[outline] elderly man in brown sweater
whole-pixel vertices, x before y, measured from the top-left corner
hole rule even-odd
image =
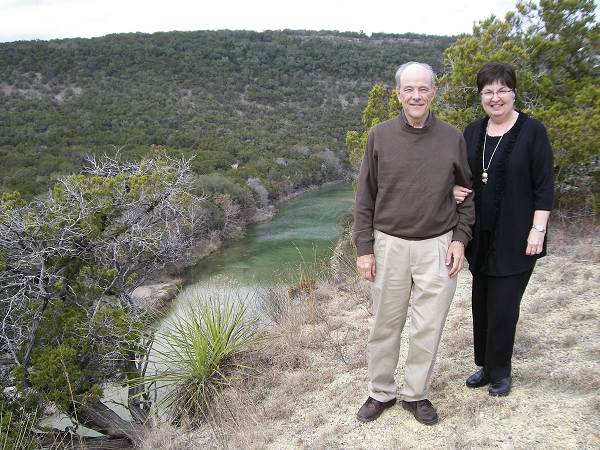
[[[404,371],[404,383],[400,393],[403,408],[411,412],[419,422],[429,425],[437,423],[439,416],[428,398],[428,388],[443,327],[456,287],[456,276],[462,267],[465,247],[471,237],[471,227],[475,219],[472,195],[457,206],[452,193],[453,185],[471,186],[471,174],[467,160],[465,141],[457,129],[435,118],[430,109],[436,90],[432,68],[426,64],[410,62],[401,66],[396,73],[396,93],[402,106],[399,116],[375,126],[370,132],[358,180],[353,238],[358,251],[357,264],[361,277],[371,282],[374,318],[367,346],[369,397],[356,415],[359,420],[365,422],[373,420],[397,401],[394,374],[398,364],[401,334],[406,320],[410,296],[412,291],[409,349]]]

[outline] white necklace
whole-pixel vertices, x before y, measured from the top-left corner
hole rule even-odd
[[[483,154],[482,163],[482,169],[483,169],[481,178],[483,185],[487,184],[488,180],[488,174],[487,172],[491,164],[493,158],[506,131],[500,136],[500,138],[493,151],[487,166],[486,168],[485,163],[485,153],[487,137],[488,132],[489,122],[486,128],[486,132],[484,138]]]

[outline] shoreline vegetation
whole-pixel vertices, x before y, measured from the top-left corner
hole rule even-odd
[[[2,392],[11,409],[0,423],[0,433],[14,443],[27,436],[25,448],[77,441],[86,448],[112,448],[139,442],[148,426],[156,420],[156,389],[174,364],[151,377],[147,373],[155,339],[162,333],[152,325],[164,312],[159,301],[149,304],[134,297],[132,293],[167,267],[182,271],[187,266],[181,255],[203,256],[218,248],[223,239],[240,236],[249,222],[272,215],[278,202],[269,204],[267,198],[284,201],[307,190],[268,193],[260,183],[241,188],[219,176],[196,177],[191,173],[189,160],[175,160],[164,154],[135,163],[122,161],[108,157],[88,159],[82,173],[60,179],[48,194],[27,202],[17,193],[3,193],[0,204],[0,239],[5,245],[0,253],[0,280],[6,288],[4,302],[12,311],[2,329],[8,345],[1,367],[5,387]],[[231,312],[226,314],[206,314],[199,322],[187,324],[184,328],[199,330],[207,348],[217,345],[211,341],[227,324],[220,321],[237,315]],[[48,406],[70,418],[73,425],[66,430],[37,431],[34,425]],[[126,403],[121,402],[131,415],[122,416],[110,406],[114,400],[103,396],[110,385],[126,385]],[[218,364],[200,370],[210,385],[218,381],[225,367]],[[159,287],[164,297],[176,294],[175,280],[163,279]],[[81,436],[77,431],[80,425],[101,433],[100,437]],[[21,404],[25,392],[39,407],[25,409]],[[226,332],[220,342],[225,345],[233,335]],[[262,205],[262,214],[257,217],[255,205]],[[224,363],[230,364],[230,357],[224,356]],[[194,241],[205,244],[193,247]],[[185,372],[180,379],[188,380]],[[18,351],[26,348],[24,356]],[[220,388],[205,391],[219,392]]]
[[[147,282],[135,289],[132,293],[133,300],[150,309],[160,309],[166,307],[177,295],[185,281],[183,276],[186,270],[218,251],[226,241],[243,238],[248,226],[271,220],[277,212],[278,206],[306,193],[328,186],[344,183],[344,180],[336,180],[316,185],[296,190],[279,198],[265,208],[258,208],[241,230],[237,234],[224,239],[218,236],[212,236],[202,239],[193,246],[188,257],[173,263],[159,272],[156,276],[150,278]]]

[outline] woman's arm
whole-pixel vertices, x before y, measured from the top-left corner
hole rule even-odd
[[[530,153],[532,156],[531,166],[534,198],[534,214],[532,222],[532,227],[529,233],[525,254],[530,256],[538,254],[542,252],[546,231],[548,221],[553,204],[554,183],[553,180],[553,158],[551,146],[545,127],[539,121],[536,125],[536,131],[535,138]]]
[[[466,187],[458,185],[453,186],[453,195],[457,204],[459,204],[463,203],[466,198],[472,191],[472,190]]]
[[[533,218],[533,223],[527,241],[527,247],[525,253],[526,255],[531,256],[538,254],[542,252],[550,211],[542,210],[535,210]]]

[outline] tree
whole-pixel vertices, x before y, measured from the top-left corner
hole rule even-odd
[[[3,194],[0,206],[0,353],[10,361],[11,374],[4,372],[3,386],[17,385],[18,395],[4,399],[31,409],[51,402],[71,417],[75,427],[81,424],[113,437],[136,441],[148,416],[150,399],[142,386],[127,382],[144,374],[151,335],[147,330],[151,318],[143,306],[133,301],[131,293],[157,270],[178,259],[191,248],[194,237],[203,220],[202,199],[188,194],[192,182],[189,161],[157,156],[134,163],[124,163],[108,158],[89,158],[83,173],[61,179],[46,196],[25,204],[17,194]],[[128,408],[134,422],[124,421],[102,402],[102,385],[109,381],[129,385]]]
[[[353,130],[348,132],[346,136],[346,145],[349,151],[349,159],[353,169],[359,170],[364,154],[368,134],[371,128],[380,123],[397,115],[400,109],[400,105],[394,90],[386,89],[383,85],[375,84],[370,91],[367,105],[363,112],[362,119],[363,133]]]
[[[585,191],[584,199],[594,210],[598,210],[598,143],[600,139],[600,91],[598,86],[600,29],[594,17],[595,5],[594,0],[541,0],[538,2],[521,2],[501,20],[493,16],[474,26],[472,34],[461,37],[444,52],[445,74],[441,80],[440,116],[461,128],[482,114],[475,84],[476,73],[483,64],[490,61],[509,63],[515,67],[518,79],[517,107],[542,121],[547,128],[553,145],[559,184],[559,192],[571,189],[568,185],[577,185]],[[590,192],[589,186],[595,172],[596,183]]]
[[[455,38],[409,34],[347,37],[341,33],[305,31],[238,32],[223,30],[152,34],[124,34],[88,39],[0,43],[0,79],[4,85],[0,92],[0,191],[19,190],[27,199],[46,191],[58,176],[78,171],[81,156],[90,151],[102,153],[111,151],[111,145],[123,146],[122,154],[129,160],[140,158],[151,144],[168,145],[170,154],[195,155],[194,167],[197,174],[221,173],[231,178],[232,165],[239,164],[239,173],[246,172],[236,182],[243,187],[248,178],[260,178],[267,187],[291,189],[341,178],[339,171],[313,164],[294,175],[281,176],[275,161],[280,156],[303,165],[302,156],[287,151],[298,144],[320,149],[327,148],[342,160],[344,127],[360,120],[366,86],[389,77],[389,61],[401,62],[419,57],[440,69],[442,52]],[[278,196],[280,192],[272,191],[271,198]]]

